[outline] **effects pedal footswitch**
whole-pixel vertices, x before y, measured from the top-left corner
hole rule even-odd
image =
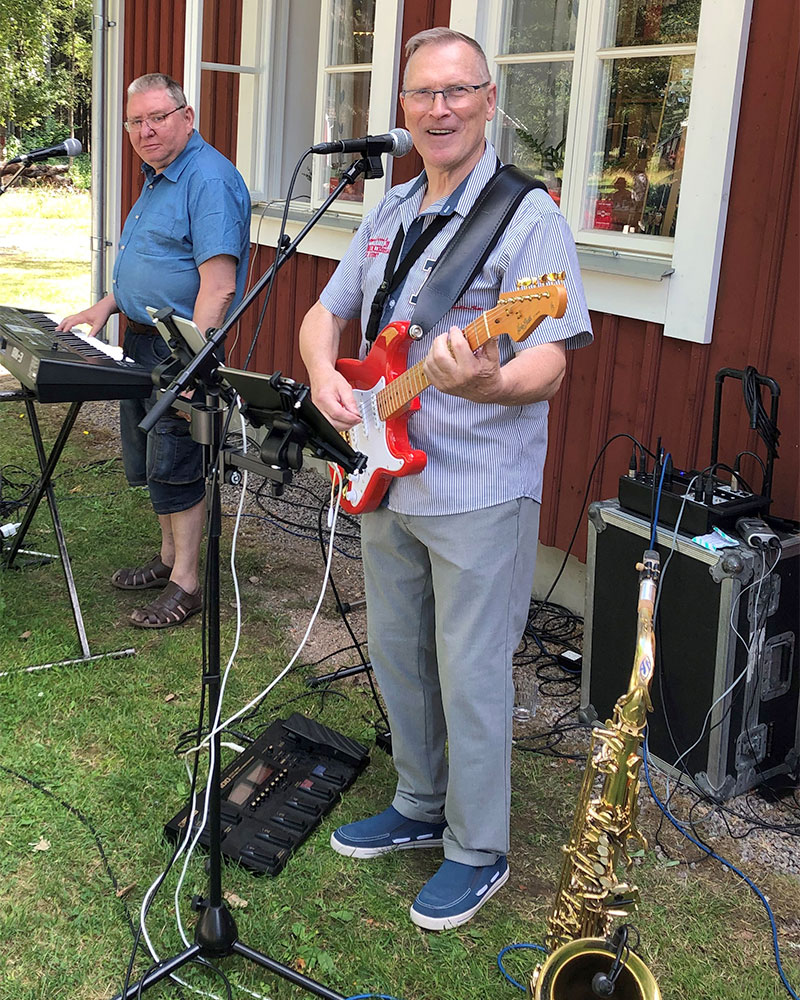
[[[276,720],[221,773],[221,847],[223,856],[257,873],[277,874],[286,864],[291,854],[311,833],[369,762],[367,747],[315,721],[295,713],[286,720]],[[174,842],[185,835],[189,808],[185,807],[165,825],[165,833]],[[199,796],[192,821],[195,825],[203,813],[205,793]],[[207,828],[198,840],[201,845],[209,847]]]

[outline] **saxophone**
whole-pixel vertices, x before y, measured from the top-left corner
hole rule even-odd
[[[660,569],[658,552],[647,549],[639,565],[638,619],[636,649],[628,690],[616,702],[611,720],[603,728],[593,730],[587,763],[568,843],[562,848],[565,856],[555,902],[549,915],[546,942],[551,954],[532,974],[527,995],[534,1000],[590,1000],[615,994],[622,1000],[660,1000],[661,995],[655,979],[639,957],[627,947],[627,929],[625,925],[609,940],[613,922],[630,916],[639,902],[637,887],[616,877],[620,862],[629,870],[632,864],[628,844],[631,839],[646,849],[647,843],[637,826],[642,740],[648,712],[652,709],[649,690],[655,664],[653,629],[654,603]]]

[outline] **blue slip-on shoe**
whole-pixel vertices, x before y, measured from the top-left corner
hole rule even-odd
[[[471,866],[446,859],[434,876],[424,885],[410,909],[412,922],[423,929],[438,931],[456,927],[469,921],[486,901],[508,880],[509,870],[506,858],[502,856],[493,865],[481,866]]]
[[[340,827],[331,834],[330,844],[333,849],[342,855],[358,858],[370,858],[398,850],[442,846],[442,835],[447,822],[433,823],[411,820],[402,815],[391,806],[378,815]]]

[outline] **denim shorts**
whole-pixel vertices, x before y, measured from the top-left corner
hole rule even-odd
[[[142,432],[137,425],[157,401],[156,391],[148,399],[125,399],[120,401],[120,427],[124,470],[129,484],[133,486],[148,486],[153,509],[160,515],[182,512],[204,500],[205,492],[202,447],[191,437],[189,421],[169,409],[149,433]],[[124,341],[124,354],[150,370],[170,357],[170,349],[159,334],[137,333],[128,328]]]

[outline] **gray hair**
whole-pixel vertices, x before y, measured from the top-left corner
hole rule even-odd
[[[162,89],[166,90],[168,95],[175,103],[177,107],[189,105],[186,96],[180,84],[166,74],[154,73],[141,76],[133,81],[127,88],[128,98],[136,94]]]
[[[481,46],[476,40],[469,36],[445,26],[437,26],[417,33],[406,42],[404,50],[407,62],[417,50],[429,45],[441,45],[458,42],[468,45],[479,57],[485,69],[485,75],[487,80],[491,79],[487,58]],[[406,77],[406,72],[404,72],[403,87],[405,87]]]

